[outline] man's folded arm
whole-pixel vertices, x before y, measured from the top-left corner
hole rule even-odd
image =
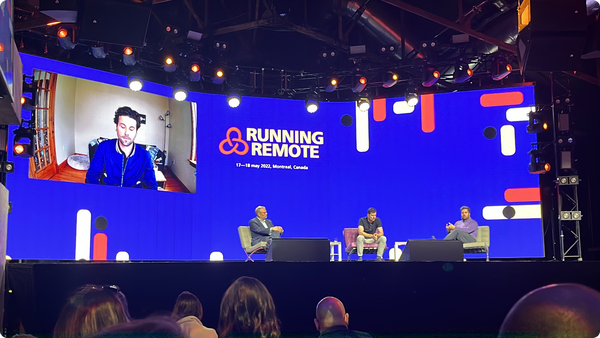
[[[253,219],[248,223],[252,232],[257,233],[263,235],[269,235],[270,233],[270,229],[263,226],[257,220]]]

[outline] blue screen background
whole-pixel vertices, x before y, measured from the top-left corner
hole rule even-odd
[[[482,214],[483,207],[495,205],[538,204],[539,202],[507,202],[504,198],[505,189],[539,187],[539,176],[527,173],[530,145],[536,137],[526,133],[527,122],[507,122],[506,115],[507,106],[482,108],[479,99],[482,94],[521,91],[525,99],[518,107],[534,105],[534,87],[523,87],[435,94],[435,131],[425,134],[421,128],[421,103],[409,114],[393,114],[393,104],[404,98],[386,98],[386,119],[380,122],[373,121],[372,109],[369,113],[369,151],[357,152],[355,119],[350,127],[343,126],[340,121],[343,115],[355,116],[355,102],[330,103],[322,101],[316,114],[307,114],[303,101],[265,98],[243,97],[241,105],[234,110],[228,106],[224,95],[190,93],[188,100],[198,102],[196,194],[166,192],[28,179],[28,159],[8,158],[16,164],[16,172],[8,176],[7,183],[13,208],[9,215],[7,254],[14,259],[74,259],[77,210],[88,209],[94,218],[103,216],[107,218],[108,259],[114,259],[117,252],[128,251],[131,260],[206,260],[213,251],[221,251],[226,260],[245,259],[237,231],[238,226],[247,225],[258,205],[266,206],[271,220],[285,229],[284,237],[313,237],[343,240],[343,228],[357,226],[359,218],[365,216],[369,207],[377,208],[390,249],[396,241],[445,237],[445,223],[460,220],[460,207],[467,204],[472,210],[471,216],[481,225],[489,225],[491,234],[490,256],[494,258],[544,257],[541,219],[484,220]],[[266,157],[220,153],[219,146],[230,127],[238,127],[246,140],[246,128],[316,131],[322,132],[324,141],[319,147],[319,158]],[[34,68],[125,87],[128,83],[125,77],[22,54],[24,74],[31,74]],[[511,156],[502,156],[499,135],[492,139],[483,137],[483,130],[490,126],[498,130],[509,123],[516,129],[516,153]],[[237,163],[308,166],[308,170],[252,168],[240,167]],[[144,91],[166,96],[172,96],[171,88],[146,82]],[[92,227],[92,236],[99,231]]]

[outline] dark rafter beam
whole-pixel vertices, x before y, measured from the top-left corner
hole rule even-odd
[[[215,30],[213,34],[214,36],[231,33],[246,30],[255,29],[264,26],[272,26],[274,20],[270,19],[261,19],[263,20],[258,20],[242,24],[234,25],[221,28]]]
[[[349,46],[337,40],[323,34],[315,32],[311,30],[304,27],[289,23],[291,28],[299,33],[303,34],[312,38],[329,44],[340,48],[344,50],[348,50]]]
[[[414,6],[399,0],[382,0],[384,2],[409,12],[447,27],[468,35],[485,42],[493,44],[504,50],[516,55],[517,51],[516,46],[511,45],[477,31],[476,31],[465,25],[459,24],[447,19],[436,15]]]

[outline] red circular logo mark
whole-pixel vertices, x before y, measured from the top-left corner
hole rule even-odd
[[[234,153],[240,155],[244,155],[248,152],[249,148],[248,144],[241,137],[242,135],[240,130],[236,127],[232,127],[227,130],[226,139],[222,140],[219,145],[219,149],[222,154],[227,155]],[[243,150],[238,150],[238,146],[243,145]],[[236,133],[232,139],[231,135],[234,131]],[[227,150],[223,147],[227,144],[229,150]]]

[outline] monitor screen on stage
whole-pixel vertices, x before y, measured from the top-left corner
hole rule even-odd
[[[343,228],[356,228],[371,206],[376,209],[391,249],[395,242],[446,236],[446,224],[461,219],[460,207],[469,206],[473,220],[490,227],[490,258],[515,258],[544,257],[538,176],[528,173],[529,151],[536,137],[526,132],[528,108],[534,104],[534,87],[528,86],[421,95],[418,105],[410,108],[402,97],[373,100],[370,110],[362,113],[353,102],[321,102],[316,113],[307,113],[303,101],[243,96],[240,107],[229,108],[225,95],[190,93],[186,102],[172,100],[172,88],[147,82],[141,92],[131,92],[125,77],[22,54],[25,74],[32,74],[37,70],[57,74],[55,107],[63,106],[56,110],[54,141],[59,171],[67,169],[70,155],[89,155],[90,144],[99,139],[119,139],[113,118],[116,110],[125,105],[146,116],[137,133],[136,142],[161,150],[165,159],[154,168],[164,174],[168,184],[158,190],[169,190],[169,180],[182,187],[179,192],[167,193],[150,189],[128,189],[100,184],[84,184],[52,177],[33,179],[30,160],[15,158],[17,172],[7,180],[14,208],[9,217],[8,255],[22,259],[116,259],[123,256],[131,260],[207,260],[212,252],[221,252],[226,260],[246,259],[237,230],[255,216],[256,206],[265,206],[270,220],[284,229],[283,238],[326,238],[343,242]]]

